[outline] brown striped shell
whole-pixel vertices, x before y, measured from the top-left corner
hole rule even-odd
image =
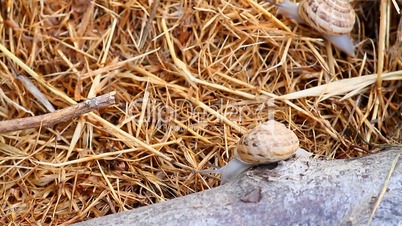
[[[348,0],[305,0],[300,3],[298,9],[299,16],[310,26],[318,31],[328,35],[340,35],[349,33],[353,28],[355,21],[355,12],[352,6]]]
[[[299,142],[298,138],[293,131],[289,130],[285,125],[274,120],[270,120],[257,126],[242,137],[238,143],[234,154],[236,159],[249,164],[263,164],[276,162],[290,158],[296,151],[299,147]]]

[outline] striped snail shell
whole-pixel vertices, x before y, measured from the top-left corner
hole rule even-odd
[[[355,21],[355,12],[350,3],[346,0],[306,0],[301,2],[298,8],[298,12],[301,18],[311,27],[320,32],[324,34],[333,35],[341,35],[350,33],[352,31]]]
[[[319,32],[336,47],[344,52],[348,55],[354,57],[354,45],[352,39],[347,35],[352,31],[355,21],[355,12],[352,6],[348,0],[303,0],[299,3],[290,2],[289,0],[283,0],[282,3],[274,3],[270,0],[266,0],[278,6],[278,14],[281,14],[300,23],[306,24]]]
[[[236,146],[234,157],[229,163],[220,169],[212,170],[202,170],[197,172],[202,173],[217,173],[221,174],[221,184],[224,184],[235,178],[238,175],[254,165],[272,163],[290,158],[299,148],[299,142],[298,138],[293,131],[289,130],[285,125],[274,120],[270,120],[258,125],[243,136],[239,141]]]
[[[299,140],[295,133],[287,128],[284,124],[273,120],[271,120],[257,126],[242,137],[238,143],[234,155],[235,158],[248,164],[264,164],[276,162],[290,158],[299,147]]]

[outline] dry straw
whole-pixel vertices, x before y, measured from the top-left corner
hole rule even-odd
[[[356,58],[348,58],[306,27],[296,25],[287,19],[275,16],[276,7],[263,1],[244,0],[238,1],[95,1],[85,0],[63,1],[24,1],[1,1],[0,38],[1,117],[3,121],[45,115],[48,111],[43,104],[45,98],[57,110],[67,109],[79,102],[111,92],[116,92],[116,104],[77,116],[69,112],[73,118],[49,127],[44,126],[2,133],[0,137],[0,171],[1,213],[0,224],[51,224],[70,223],[155,203],[203,190],[218,185],[218,178],[196,174],[192,170],[210,168],[215,165],[221,166],[230,160],[236,143],[245,132],[274,115],[275,119],[288,125],[300,138],[302,147],[324,158],[351,158],[379,151],[381,146],[370,144],[395,144],[401,141],[402,63],[402,26],[396,2],[380,1],[367,4],[360,2],[354,3],[358,18],[352,36],[356,44]],[[25,76],[28,82],[16,79],[18,74]],[[31,92],[39,94],[41,101],[37,100]]]

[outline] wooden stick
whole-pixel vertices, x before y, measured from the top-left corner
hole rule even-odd
[[[86,100],[82,102],[60,110],[46,114],[42,115],[17,119],[8,120],[0,122],[0,133],[14,131],[43,126],[48,127],[58,123],[66,121],[91,111],[109,106],[115,103],[115,96],[116,92],[110,92],[110,93]]]

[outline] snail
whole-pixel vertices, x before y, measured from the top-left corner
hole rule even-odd
[[[295,133],[289,129],[283,124],[274,120],[270,120],[261,124],[260,124],[242,136],[236,146],[233,159],[228,164],[221,168],[213,170],[199,170],[198,173],[216,173],[221,174],[221,184],[224,184],[235,178],[238,175],[255,165],[273,163],[290,158],[299,148],[299,140]]]
[[[296,21],[297,23],[306,24],[319,32],[336,47],[350,56],[355,57],[353,40],[347,35],[352,31],[355,21],[355,12],[352,6],[348,0],[303,0],[298,3],[290,2],[290,0],[283,0],[282,3],[275,3],[270,0],[266,0],[271,3],[278,6],[278,13]]]

